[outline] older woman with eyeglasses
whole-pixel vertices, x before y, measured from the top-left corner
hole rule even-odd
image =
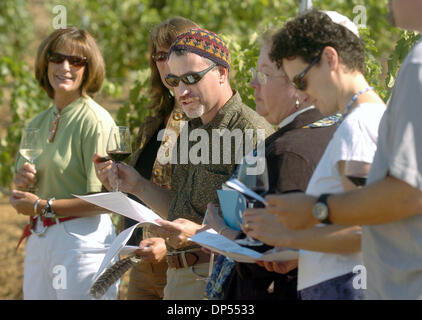
[[[29,216],[30,222],[26,227],[19,243],[27,237],[23,287],[24,299],[90,299],[89,289],[104,257],[104,249],[111,244],[115,237],[114,227],[109,215],[104,214],[104,210],[72,196],[93,193],[101,191],[101,183],[96,176],[94,166],[91,161],[91,155],[96,151],[105,153],[106,145],[109,131],[115,124],[110,114],[89,96],[100,90],[105,74],[105,68],[101,53],[95,41],[88,32],[74,27],[53,31],[39,46],[35,66],[35,74],[39,84],[53,101],[52,105],[29,122],[28,128],[40,128],[42,143],[42,154],[35,159],[34,164],[26,163],[24,158],[18,155],[14,180],[15,189],[10,199],[11,203],[19,213]],[[116,283],[105,295],[103,299],[116,299],[118,287]],[[35,185],[35,193],[29,192],[31,185]]]
[[[169,72],[167,61],[169,48],[178,35],[198,26],[197,24],[183,17],[174,17],[164,21],[152,30],[149,40],[150,65],[151,73],[150,83],[151,83],[150,102],[148,108],[153,110],[154,115],[146,118],[139,130],[136,143],[137,147],[130,163],[143,177],[150,180],[160,187],[170,189],[171,177],[171,163],[161,164],[159,160],[160,148],[170,153],[175,142],[170,139],[162,141],[157,137],[160,130],[171,130],[179,136],[180,124],[187,119],[178,103],[174,97],[173,86],[168,85],[166,77]],[[139,245],[140,249],[136,252],[143,260],[132,268],[130,275],[127,299],[134,300],[158,300],[163,298],[163,291],[166,284],[166,274],[168,266],[166,260],[167,249],[164,239],[156,236],[152,226],[147,229],[138,229],[127,244]],[[98,176],[106,188],[110,189],[107,177],[112,161],[103,163],[95,163],[98,171]],[[125,217],[124,224],[125,229],[138,222]],[[137,197],[131,196],[135,200],[140,201]]]
[[[355,189],[368,172],[376,150],[379,123],[386,106],[365,79],[364,46],[356,27],[349,19],[335,12],[324,12],[312,10],[286,23],[284,27],[276,33],[270,54],[270,58],[284,68],[289,78],[297,88],[309,95],[318,109],[325,115],[342,113],[335,132],[310,180],[306,193],[320,198],[313,205],[313,215],[321,224],[311,229],[300,231],[291,231],[282,224],[273,223],[269,228],[262,222],[271,218],[265,213],[258,215],[250,215],[247,220],[250,226],[248,234],[270,244],[300,249],[298,273],[298,289],[302,299],[362,299],[365,286],[364,274],[355,280],[355,268],[363,265],[361,250],[361,230],[359,226],[349,226],[331,225],[327,201],[329,194]],[[272,213],[300,215],[310,200],[304,194],[292,194],[290,195],[269,195],[266,199],[268,204],[265,212]]]

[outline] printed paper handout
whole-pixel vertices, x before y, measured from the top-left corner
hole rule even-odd
[[[231,240],[219,234],[213,229],[208,229],[193,236],[189,239],[210,250],[231,258],[236,261],[246,263],[255,263],[256,260],[269,261],[286,261],[298,259],[298,250],[287,248],[275,248],[269,252],[263,254],[248,248],[243,247]]]
[[[138,223],[123,231],[118,235],[109,248],[105,256],[99,269],[94,277],[93,284],[103,272],[112,262],[116,262],[118,260],[114,258],[120,253],[123,255],[126,255],[134,252],[138,247],[130,246],[131,250],[127,248],[126,244],[129,240],[134,231],[141,223]]]
[[[108,193],[101,193],[83,196],[75,195],[77,197],[83,200],[104,208],[108,210],[140,222],[123,231],[118,235],[109,248],[106,248],[107,252],[98,271],[95,276],[93,281],[94,283],[103,272],[115,259],[119,253],[124,254],[129,254],[134,252],[138,247],[126,246],[126,245],[135,229],[141,225],[150,224],[160,225],[154,221],[158,219],[162,218],[145,206],[129,198],[124,194],[120,192],[110,192]]]
[[[108,210],[125,216],[142,223],[147,222],[155,224],[154,220],[162,218],[145,206],[129,198],[124,194],[120,192],[108,192],[106,193],[100,193],[89,195],[82,196],[78,195],[73,195],[83,200],[104,208]]]

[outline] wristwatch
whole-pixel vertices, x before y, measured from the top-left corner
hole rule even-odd
[[[312,212],[315,218],[319,220],[321,223],[328,224],[332,224],[332,223],[329,218],[329,209],[327,203],[327,198],[332,194],[322,194],[317,200],[313,207]]]
[[[56,198],[52,198],[48,199],[46,204],[41,210],[41,216],[49,218],[51,217],[55,217],[55,214],[53,210],[52,209],[52,204],[55,199]]]

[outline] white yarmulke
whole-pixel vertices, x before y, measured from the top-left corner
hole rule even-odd
[[[335,11],[322,11],[330,17],[333,22],[339,24],[343,26],[352,32],[357,36],[359,37],[359,32],[357,27],[356,26],[350,19],[343,15]]]

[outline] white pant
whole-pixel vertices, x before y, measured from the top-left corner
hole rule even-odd
[[[100,253],[94,251],[111,244],[115,237],[114,227],[108,214],[103,214],[98,216],[79,218],[48,227],[45,233],[41,236],[33,235],[29,236],[26,246],[26,254],[24,264],[24,278],[23,287],[24,299],[58,300],[93,299],[88,292],[94,276],[98,270],[105,255],[104,251]],[[103,297],[103,299],[117,299],[118,283],[114,283]],[[38,220],[36,230],[40,230],[40,224]]]
[[[190,267],[177,269],[169,267],[167,271],[167,283],[164,289],[164,295],[163,300],[201,300],[205,298],[208,272],[209,272],[209,263],[201,263]]]

